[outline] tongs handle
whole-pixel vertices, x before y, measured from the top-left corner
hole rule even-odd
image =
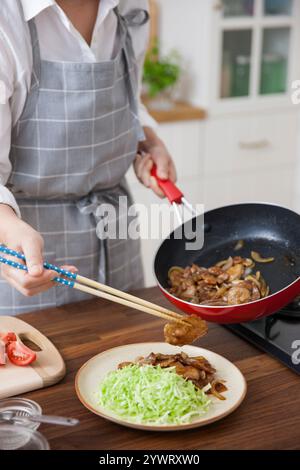
[[[183,194],[171,180],[164,180],[160,179],[157,175],[157,168],[154,164],[151,171],[151,175],[156,178],[158,184],[161,189],[171,204],[176,203],[176,204],[180,204],[182,203],[182,199],[184,196]]]

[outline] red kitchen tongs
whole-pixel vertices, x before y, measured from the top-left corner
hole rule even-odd
[[[198,216],[197,212],[190,202],[187,201],[184,195],[176,185],[170,180],[164,180],[160,179],[157,175],[157,168],[154,164],[151,171],[151,176],[155,177],[160,188],[163,192],[169,201],[172,205],[174,209],[178,219],[181,224],[183,223],[183,217],[181,212],[180,214],[179,207],[183,206],[194,216]]]

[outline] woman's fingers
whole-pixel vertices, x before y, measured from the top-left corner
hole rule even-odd
[[[140,154],[137,155],[135,163],[135,168],[136,174],[141,183],[145,185],[147,187],[149,187],[150,183],[150,174],[153,164],[150,154],[148,154],[144,153],[142,157]]]
[[[143,184],[147,187],[150,187],[151,171],[153,166],[153,162],[150,156],[150,155],[144,158],[146,159],[144,160],[142,165],[141,166],[140,179]]]
[[[22,245],[23,252],[25,256],[28,270],[28,273],[32,276],[38,277],[42,275],[44,270],[43,263],[43,239],[37,232],[34,236],[28,237],[23,240]]]
[[[157,181],[151,174],[152,169],[154,164],[156,164],[158,177],[163,180],[170,180],[175,183],[177,178],[175,166],[171,157],[165,146],[163,144],[159,145],[158,144],[150,148],[149,152],[144,152],[143,155],[138,154],[135,161],[135,171],[138,178],[144,186],[151,188],[154,193],[163,199],[165,196],[164,192],[161,190]]]
[[[10,267],[6,265],[2,267],[1,272],[4,278],[15,288],[24,295],[29,296],[37,295],[49,289],[55,285],[53,279],[57,277],[57,273],[53,271],[49,271],[44,268],[44,259],[43,255],[44,245],[44,241],[41,235],[32,227],[25,222],[16,217],[12,217],[12,219],[7,221],[5,231],[2,235],[0,242],[16,251],[24,253],[26,260],[26,264],[28,271],[20,270]],[[19,263],[24,265],[25,261],[17,259]],[[16,261],[15,257],[7,256],[12,260]]]
[[[33,289],[40,288],[51,282],[58,274],[53,271],[48,271],[44,270],[42,274],[38,277],[32,276],[28,273],[17,269],[4,266],[2,270],[2,273],[5,279],[10,282],[12,281],[21,289]]]
[[[169,165],[171,160],[169,154],[163,151],[163,149],[159,149],[154,155],[153,153],[153,159],[157,167],[157,175],[160,179],[165,180],[169,179],[170,176],[169,171]]]
[[[37,288],[36,288],[25,290],[25,296],[32,297],[47,291],[56,286],[54,282],[50,282],[50,283],[44,285]]]
[[[66,270],[64,271],[68,271],[71,272],[75,274],[78,273],[78,268],[74,266],[70,265],[63,265],[65,266],[61,266],[60,268]]]
[[[176,183],[177,179],[177,175],[176,168],[172,159],[171,159],[169,163],[169,179],[174,183]]]
[[[23,294],[26,295],[32,290],[40,292],[42,290],[46,290],[52,287],[52,280],[57,274],[53,271],[48,271],[43,268],[43,262],[42,253],[43,241],[40,235],[35,232],[33,237],[25,237],[21,245],[10,245],[17,251],[24,252],[26,259],[26,263],[28,270],[27,272],[7,266],[3,266],[2,273],[4,278]],[[30,275],[28,263],[31,267],[31,271],[37,262],[41,273],[38,277],[36,274]],[[17,260],[21,264],[25,264],[22,260]],[[37,270],[33,269],[34,274],[38,272]],[[35,248],[33,248],[33,243],[37,244]],[[28,255],[29,257],[29,264],[28,261]],[[14,260],[14,258],[8,257]]]
[[[55,285],[53,279],[59,275],[54,271],[47,270],[43,268],[42,274],[33,276],[24,271],[18,270],[9,266],[3,266],[1,270],[2,276],[6,280],[23,295],[27,297],[34,296],[47,291]],[[64,265],[66,266],[61,266],[61,268],[74,273],[78,272],[78,269],[72,265]],[[24,246],[14,246],[13,248],[17,251],[25,251]],[[31,261],[35,262],[35,260],[39,262],[38,258],[31,257]],[[21,260],[17,260],[21,264],[26,264]],[[8,256],[9,259],[15,260],[15,258]],[[30,249],[30,243],[25,246]]]
[[[10,285],[20,292],[23,295],[27,297],[32,297],[39,294],[43,292],[45,292],[52,288],[55,284],[54,282],[50,282],[43,285],[39,287],[29,289],[29,288],[22,287],[19,283],[14,280],[15,279],[10,278],[9,281]]]
[[[138,155],[138,160],[136,163],[136,174],[141,183],[145,186],[152,189],[158,197],[164,197],[163,193],[159,187],[155,178],[151,175],[151,171],[154,163],[152,158],[150,154],[143,153],[143,156]]]
[[[50,271],[44,270],[42,275],[38,277],[29,275],[28,273],[11,268],[5,265],[2,270],[3,277],[15,288],[23,295],[27,297],[31,297],[45,292],[55,286],[53,279],[59,275],[54,271]],[[74,266],[70,265],[65,265],[60,268],[74,273],[78,273],[78,269]]]
[[[142,162],[142,155],[139,153],[138,152],[134,161],[134,167],[137,178],[140,179],[140,169]]]
[[[150,187],[152,190],[158,197],[163,198],[166,196],[159,186],[156,178],[152,176],[150,178]]]

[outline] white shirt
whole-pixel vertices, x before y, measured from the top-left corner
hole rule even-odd
[[[112,58],[117,29],[117,19],[113,10],[118,4],[122,15],[135,8],[149,9],[148,0],[101,0],[98,14],[90,47],[54,0],[1,0],[0,7],[0,202],[10,205],[20,217],[20,212],[14,196],[5,186],[12,170],[9,158],[12,129],[19,119],[22,113],[30,87],[32,71],[32,48],[29,30],[27,23],[30,19],[35,18],[38,34],[42,59],[52,61],[98,62]],[[131,28],[134,49],[137,61],[140,67],[140,82],[141,82],[144,57],[148,42],[149,34],[149,24],[139,28]],[[139,110],[142,126],[156,127],[156,124],[140,101]]]

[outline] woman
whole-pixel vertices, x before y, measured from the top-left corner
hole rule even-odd
[[[6,267],[2,268],[0,283],[0,314],[16,314],[84,299],[82,294],[67,288],[53,286],[54,273],[43,269],[43,259],[52,260],[69,269],[125,290],[141,286],[142,272],[138,241],[105,239],[97,231],[99,207],[108,202],[118,209],[118,223],[126,213],[124,207],[119,205],[120,196],[127,197],[130,205],[131,199],[124,180],[125,173],[133,162],[137,176],[144,185],[151,188],[158,195],[163,196],[150,173],[153,163],[157,164],[159,177],[176,179],[175,170],[170,156],[155,132],[155,123],[140,102],[138,98],[144,55],[147,46],[148,26],[147,0],[3,0],[0,7],[0,80],[5,91],[0,108],[0,243],[25,253],[29,273],[25,273]]]

